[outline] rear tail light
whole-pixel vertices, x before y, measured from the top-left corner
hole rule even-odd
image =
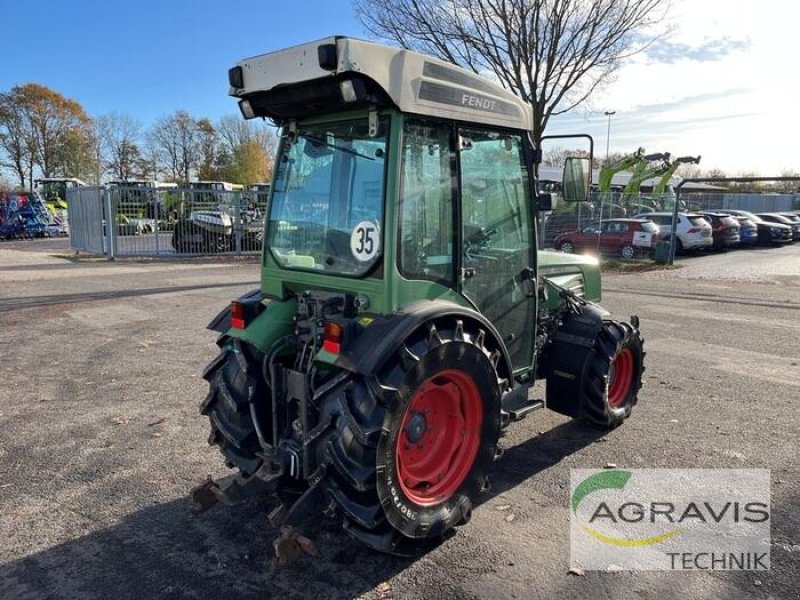
[[[231,312],[231,327],[235,329],[245,329],[247,324],[246,321],[246,311],[244,305],[237,301],[233,301],[230,306]]]
[[[698,233],[702,231],[702,229],[698,227],[693,227],[688,230],[688,233],[692,234],[693,233]]]
[[[341,351],[341,345],[343,334],[343,329],[341,325],[335,322],[327,321],[324,325],[323,343],[322,345],[322,349],[333,354],[339,354]]]

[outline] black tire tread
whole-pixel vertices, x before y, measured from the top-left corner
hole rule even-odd
[[[388,523],[376,490],[376,453],[387,409],[391,410],[397,402],[398,391],[407,373],[413,369],[422,356],[443,344],[454,342],[469,343],[479,348],[490,361],[494,350],[484,347],[486,337],[483,331],[466,331],[460,320],[455,323],[430,324],[401,344],[395,353],[385,361],[385,366],[376,377],[352,376],[331,391],[325,399],[326,404],[333,406],[334,426],[324,444],[320,460],[326,471],[325,487],[329,498],[335,507],[345,518],[345,530],[368,545],[383,552],[389,552],[412,541]],[[443,534],[450,524],[439,524],[428,534],[435,535]],[[452,519],[456,524],[462,520],[461,515],[453,515]],[[468,513],[469,507],[461,511]]]
[[[639,330],[628,323],[610,320],[606,320],[596,338],[594,348],[583,383],[583,401],[581,405],[581,416],[594,425],[604,428],[613,428],[622,423],[630,414],[633,407],[638,402],[638,393],[642,385],[642,375],[644,371],[644,341]],[[614,410],[609,407],[607,399],[608,377],[611,364],[616,354],[624,347],[630,348],[634,354],[635,365],[631,390],[632,398],[622,410]]]
[[[263,460],[259,455],[261,448],[250,410],[250,400],[261,397],[266,393],[266,386],[260,375],[261,354],[246,343],[234,338],[221,339],[221,353],[204,369],[203,376],[209,383],[209,393],[200,406],[200,413],[209,417],[211,428],[209,443],[218,446],[228,465],[238,468],[242,474],[250,476],[260,468]]]

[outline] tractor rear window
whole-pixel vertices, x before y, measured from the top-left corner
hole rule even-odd
[[[278,161],[268,225],[268,243],[270,251],[281,267],[357,276],[366,274],[381,258],[383,241],[382,232],[385,160],[388,121],[381,118],[377,136],[370,137],[367,117],[359,120],[299,127],[294,143],[284,138]]]

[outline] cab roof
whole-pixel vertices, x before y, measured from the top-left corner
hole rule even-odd
[[[240,107],[245,117],[268,117],[278,122],[364,106],[384,107],[393,105],[404,112],[529,131],[532,127],[532,108],[514,94],[474,73],[447,62],[411,51],[342,36],[328,38],[242,60],[229,71],[230,95],[240,98]]]

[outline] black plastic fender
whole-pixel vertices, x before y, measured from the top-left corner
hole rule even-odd
[[[547,382],[546,407],[564,415],[575,417],[579,416],[582,393],[583,376],[595,345],[595,340],[603,325],[603,321],[611,315],[597,304],[588,303],[581,307],[581,313],[566,318],[563,324],[556,332],[540,359]]]
[[[391,315],[363,315],[355,320],[361,325],[361,331],[352,342],[345,347],[335,362],[336,366],[363,375],[374,375],[401,344],[405,340],[418,328],[424,324],[437,319],[451,317],[461,318],[464,322],[471,321],[475,323],[486,332],[486,347],[494,350],[498,350],[502,356],[497,365],[498,376],[510,379],[512,369],[510,357],[499,333],[490,321],[483,315],[475,310],[442,300],[432,300],[412,304]]]

